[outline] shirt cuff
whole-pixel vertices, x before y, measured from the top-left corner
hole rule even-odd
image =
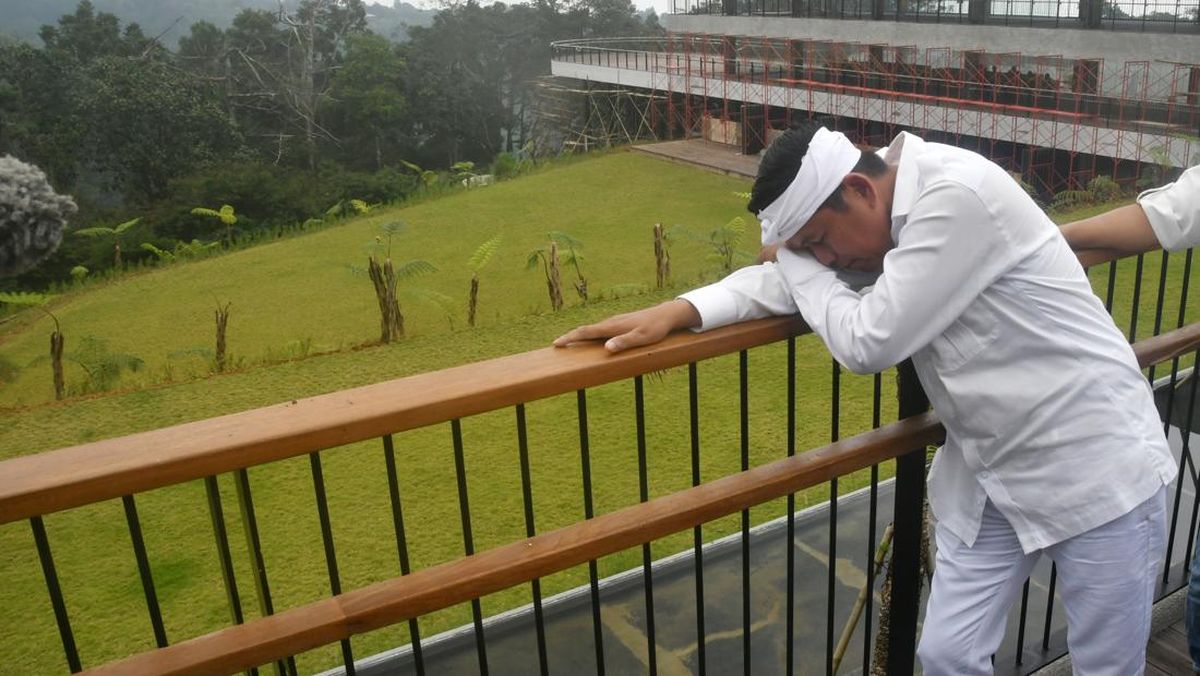
[[[701,332],[706,331],[737,322],[739,318],[737,299],[730,291],[717,282],[682,294],[677,297],[690,303],[696,310],[701,318],[701,325],[690,328],[694,332]]]
[[[1138,196],[1137,202],[1142,208],[1156,237],[1163,248],[1169,251],[1185,248],[1184,234],[1181,228],[1184,218],[1179,200],[1173,199],[1176,191],[1172,191],[1174,183],[1161,187],[1145,191]]]

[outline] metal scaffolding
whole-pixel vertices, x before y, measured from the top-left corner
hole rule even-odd
[[[560,148],[565,152],[585,151],[644,140],[658,140],[666,135],[664,112],[668,97],[666,93],[626,87],[614,87],[605,83],[580,82],[572,79],[548,76],[537,79],[536,121],[531,134],[539,148]]]
[[[1135,187],[1149,168],[1156,173],[1200,162],[1200,64],[1146,61],[1111,64],[1102,59],[987,52],[981,50],[704,34],[670,33],[663,37],[570,41],[556,44],[554,60],[577,64],[597,81],[617,81],[645,92],[644,121],[653,115],[661,124],[638,125],[654,130],[659,137],[700,136],[755,152],[798,119],[819,118],[864,145],[881,146],[902,129],[983,153],[1045,193],[1084,187],[1096,174],[1107,174],[1128,187]],[[591,103],[585,127],[592,130],[576,138],[576,144],[639,138],[638,134],[612,127],[612,103]]]

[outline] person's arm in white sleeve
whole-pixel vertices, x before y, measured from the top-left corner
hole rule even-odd
[[[735,271],[718,282],[681,294],[680,298],[689,302],[699,313],[702,322],[694,329],[701,331],[706,331],[733,323],[771,316],[793,314],[798,311],[776,263],[768,262]]]
[[[1200,243],[1200,165],[1187,170],[1172,184],[1143,192],[1138,198],[1138,204],[1143,210],[1161,246],[1172,251],[1189,248]]]
[[[657,342],[673,331],[683,329],[708,330],[732,323],[775,315],[794,314],[797,310],[774,262],[738,270],[720,281],[684,294],[678,298],[646,309],[614,316],[593,324],[579,327],[556,339],[554,345],[562,348],[576,342],[606,338],[605,348],[614,352]]]
[[[1014,248],[978,196],[958,183],[947,181],[927,188],[915,204],[895,246],[884,258],[883,269],[871,293],[861,296],[808,254],[781,249],[778,254],[779,266],[799,310],[813,331],[821,336],[834,358],[855,373],[873,373],[894,365],[926,345],[953,323],[979,294],[1015,264]]]
[[[1063,225],[1061,230],[1070,245],[1078,252],[1085,265],[1095,260],[1147,252],[1161,247],[1170,250],[1179,250],[1200,244],[1200,166],[1186,170],[1175,183],[1143,192],[1139,197],[1137,204],[1127,205],[1096,216]]]

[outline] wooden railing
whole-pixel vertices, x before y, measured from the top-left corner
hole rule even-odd
[[[42,515],[280,460],[633,377],[784,340],[808,332],[799,317],[784,317],[744,323],[702,334],[676,334],[653,346],[609,356],[599,345],[540,350],[173,427],[4,461],[0,466],[0,524],[32,518],[36,534]],[[472,599],[699,525],[905,454],[911,454],[939,441],[944,433],[934,413],[924,413],[817,449],[492,549],[137,655],[92,669],[93,673],[208,674],[247,669]],[[1200,348],[1199,322],[1135,343],[1135,352],[1142,367],[1174,359]],[[915,613],[903,621],[915,626]]]

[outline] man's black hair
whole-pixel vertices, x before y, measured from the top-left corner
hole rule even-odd
[[[807,121],[786,131],[773,142],[763,155],[751,193],[748,210],[756,215],[782,195],[795,178],[812,138],[823,125],[814,121]],[[863,151],[862,156],[851,171],[874,177],[882,175],[887,169],[886,163],[873,152]],[[820,208],[830,208],[842,212],[846,207],[840,188],[828,197]]]

